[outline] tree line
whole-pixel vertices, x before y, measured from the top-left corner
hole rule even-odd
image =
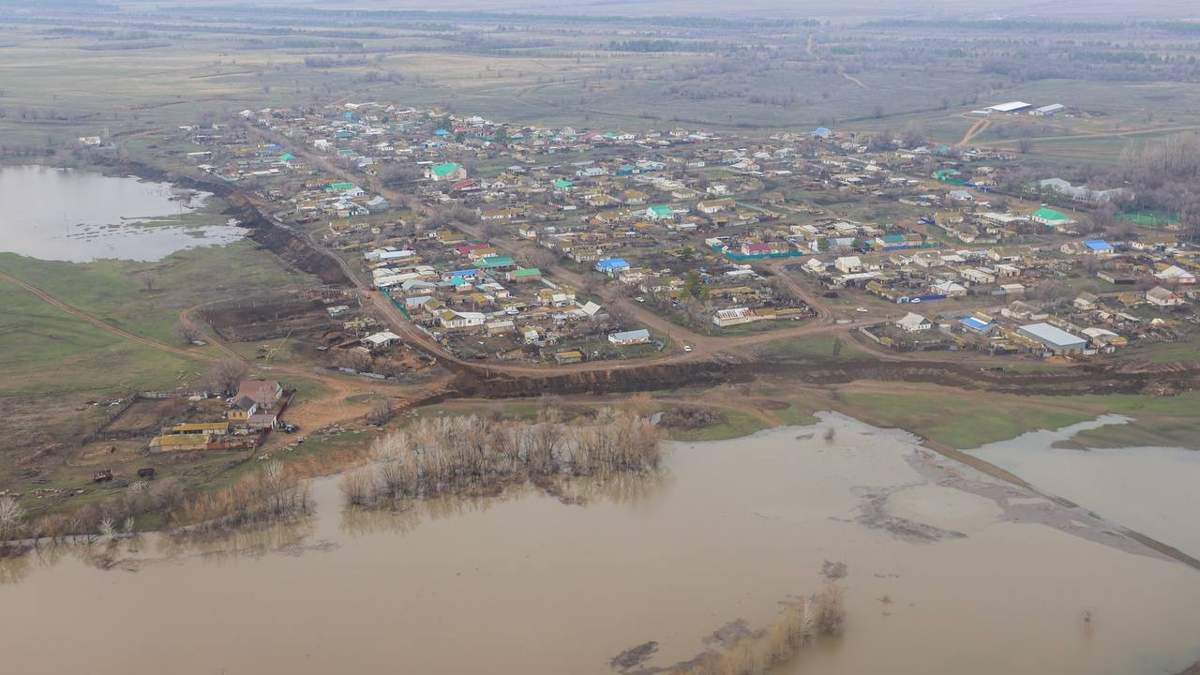
[[[476,416],[421,418],[408,427],[378,439],[372,446],[372,464],[344,475],[340,486],[347,503],[354,506],[388,506],[405,499],[426,499],[445,495],[497,490],[510,483],[535,482],[558,476],[601,476],[626,473],[651,473],[658,469],[661,459],[661,433],[649,420],[631,413],[603,410],[593,423],[567,424],[555,409],[545,409],[534,422],[491,422]]]

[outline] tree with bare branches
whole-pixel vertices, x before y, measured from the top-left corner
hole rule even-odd
[[[210,391],[225,394],[230,394],[237,390],[237,386],[245,376],[248,370],[247,365],[238,358],[228,357],[219,360],[211,365],[204,377],[204,384]]]

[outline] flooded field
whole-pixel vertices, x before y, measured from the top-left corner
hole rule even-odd
[[[807,650],[783,672],[833,674],[1173,674],[1200,658],[1200,572],[1139,545],[1114,525],[990,479],[920,448],[904,433],[877,430],[847,418],[827,414],[815,427],[779,429],[732,441],[672,445],[662,477],[576,486],[581,505],[526,487],[497,498],[422,502],[401,513],[345,511],[334,478],[315,482],[316,515],[304,521],[199,543],[147,536],[138,541],[43,553],[0,563],[0,653],[10,673],[176,673],[612,673],[612,658],[651,641],[644,660],[621,672],[653,673],[712,648],[714,632],[741,618],[751,628],[765,625],[788,598],[816,592],[833,576],[846,592],[847,622],[844,638]]]
[[[1106,415],[1099,419],[1070,426],[1059,430],[1030,432],[1012,440],[984,446],[971,452],[979,457],[1013,472],[1043,490],[1086,506],[1102,516],[1173,546],[1194,557],[1200,558],[1200,528],[1195,520],[1200,508],[1196,493],[1200,480],[1200,452],[1181,448],[1144,447],[1109,449],[1086,449],[1055,447],[1081,431],[1128,422],[1127,417]]]
[[[87,171],[65,170],[36,166],[0,167],[0,203],[5,207],[0,213],[0,250],[46,260],[81,262],[107,258],[147,261],[158,260],[178,250],[229,243],[243,237],[244,230],[231,223],[202,225],[181,222],[182,217],[203,206],[209,195],[176,189],[168,184],[145,181],[132,177],[115,177]]]

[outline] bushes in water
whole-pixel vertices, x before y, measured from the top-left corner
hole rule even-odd
[[[404,498],[425,498],[472,489],[493,488],[515,480],[534,480],[555,475],[600,476],[616,473],[645,473],[658,469],[661,459],[661,436],[657,428],[647,420],[631,413],[603,410],[594,422],[580,425],[565,425],[553,411],[544,411],[537,421],[529,423],[496,423],[474,416],[422,418],[408,428],[378,439],[372,447],[373,464],[345,475],[340,487],[347,502],[357,507]]]
[[[269,462],[259,471],[222,490],[198,495],[184,502],[172,516],[172,522],[187,529],[206,530],[257,522],[266,522],[307,512],[311,506],[307,485],[299,474],[290,470],[277,460]]]
[[[677,667],[666,669],[671,675],[760,675],[771,671],[797,658],[802,651],[822,639],[840,637],[844,628],[845,613],[842,588],[829,583],[816,595],[787,603],[774,622],[765,629],[740,636],[720,650],[707,652]]]

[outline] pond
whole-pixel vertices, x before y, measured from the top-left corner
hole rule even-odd
[[[138,542],[56,549],[6,562],[0,573],[0,652],[12,673],[176,673],[613,673],[609,660],[635,646],[655,642],[657,648],[633,672],[652,673],[711,649],[713,632],[741,618],[751,628],[767,625],[785,599],[819,591],[827,561],[845,564],[846,631],[843,638],[806,650],[785,673],[954,675],[1175,673],[1200,658],[1200,572],[1124,537],[1119,526],[993,479],[919,447],[911,436],[829,414],[813,427],[775,429],[732,441],[671,444],[663,476],[575,486],[583,500],[563,499],[533,488],[515,489],[500,497],[418,503],[403,512],[346,511],[333,478],[314,482],[315,515],[300,522],[246,531],[199,543],[147,535]]]
[[[226,244],[241,238],[246,230],[228,222],[207,222],[221,218],[197,218],[211,194],[178,189],[170,184],[143,180],[133,177],[110,176],[90,171],[59,169],[37,166],[0,167],[0,252],[10,252],[44,260],[83,262],[111,258],[141,261],[155,261],[182,249]]]

